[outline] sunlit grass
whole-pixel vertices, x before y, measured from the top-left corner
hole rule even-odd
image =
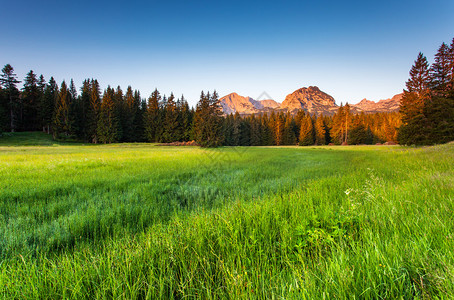
[[[332,298],[388,299],[401,298],[451,298],[454,294],[454,204],[454,144],[425,148],[382,147],[259,147],[206,150],[194,147],[160,147],[148,144],[29,146],[0,146],[0,295],[7,298],[150,298],[293,298],[297,299]]]

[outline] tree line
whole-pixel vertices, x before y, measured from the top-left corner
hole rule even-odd
[[[243,116],[236,114],[223,116],[217,92],[202,92],[195,108],[190,107],[184,96],[177,98],[172,93],[167,97],[156,90],[146,99],[141,98],[140,92],[128,86],[125,93],[120,86],[113,88],[109,86],[101,93],[97,79],[86,79],[78,92],[73,81],[57,84],[52,76],[47,83],[42,74],[38,77],[32,70],[26,75],[22,89],[17,88],[19,81],[11,65],[7,64],[2,70],[0,81],[0,133],[6,131],[45,131],[56,139],[75,140],[91,143],[140,142],[168,143],[194,140],[203,147],[229,146],[276,145],[372,144],[392,141],[410,145],[423,145],[448,142],[454,140],[454,38],[451,45],[442,44],[435,56],[435,61],[431,66],[424,55],[420,52],[411,70],[401,102],[399,113],[352,114],[349,104],[340,107],[333,116],[311,115],[301,110],[294,114],[277,111],[266,114]]]
[[[273,112],[269,114],[245,116],[233,115],[223,116],[217,92],[202,92],[195,109],[190,107],[184,96],[177,98],[171,93],[169,97],[162,96],[157,89],[146,100],[141,98],[139,91],[128,87],[124,93],[120,86],[115,89],[109,86],[101,93],[97,79],[88,79],[84,81],[79,94],[72,79],[69,84],[64,81],[59,86],[52,76],[46,83],[42,74],[38,77],[32,70],[27,74],[21,91],[17,87],[18,81],[13,68],[7,64],[2,71],[0,90],[0,127],[2,131],[42,131],[53,135],[54,139],[77,140],[92,143],[137,142],[153,142],[166,143],[196,140],[201,145],[207,147],[225,145],[237,146],[264,145],[284,145],[365,144],[397,140],[397,129],[400,125],[397,113],[351,114],[349,104],[340,107],[337,113],[332,116],[317,116],[308,114],[301,110],[295,115],[282,112]]]
[[[442,43],[435,55],[434,62],[431,66],[422,52],[419,54],[410,71],[410,77],[406,84],[406,88],[401,103],[400,109],[402,124],[399,130],[398,141],[402,144],[429,145],[454,141],[454,39],[449,47],[446,43]]]

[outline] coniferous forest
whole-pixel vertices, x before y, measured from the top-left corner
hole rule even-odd
[[[183,95],[178,98],[172,93],[168,96],[162,94],[156,89],[148,99],[143,99],[139,91],[128,86],[125,92],[121,87],[113,88],[109,86],[102,92],[97,79],[86,79],[78,90],[72,79],[69,84],[63,81],[59,86],[52,76],[47,82],[43,75],[39,76],[31,70],[24,79],[22,89],[12,66],[8,64],[2,69],[0,92],[0,132],[31,131],[43,131],[60,140],[75,140],[91,143],[138,142],[169,143],[195,140],[200,146],[211,147],[225,145],[234,146],[283,145],[368,144],[372,144],[390,141],[408,145],[426,145],[454,141],[454,39],[450,46],[444,43],[439,48],[433,64],[429,65],[426,57],[421,52],[410,71],[410,77],[406,84],[399,113],[352,114],[349,105],[341,106],[333,116],[310,115],[301,110],[296,114],[273,112],[269,114],[244,116],[238,114],[222,116],[217,91],[202,93],[195,109],[191,108]]]

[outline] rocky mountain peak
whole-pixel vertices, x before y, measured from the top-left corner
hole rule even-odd
[[[334,112],[337,108],[334,98],[326,93],[322,92],[317,86],[310,86],[301,88],[286,96],[280,107],[282,109],[286,109],[290,111],[300,110],[301,109],[312,114],[329,113]]]

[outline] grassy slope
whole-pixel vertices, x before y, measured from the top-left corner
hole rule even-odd
[[[415,149],[395,147],[281,147],[224,148],[210,151],[189,147],[156,147],[151,145],[133,144],[102,146],[2,147],[0,138],[0,256],[0,296],[23,298],[82,298],[105,297],[135,298],[228,297],[343,298],[453,297],[454,293],[453,254],[454,145]]]

